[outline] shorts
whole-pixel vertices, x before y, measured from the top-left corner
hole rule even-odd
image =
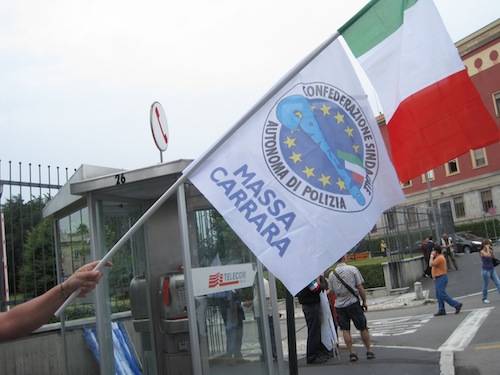
[[[348,306],[340,308],[336,307],[338,319],[339,326],[341,330],[350,331],[350,321],[352,320],[355,327],[360,331],[367,329],[367,321],[363,310],[361,305],[357,302]]]

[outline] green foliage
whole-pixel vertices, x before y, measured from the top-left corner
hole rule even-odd
[[[364,285],[365,288],[370,288],[381,287],[385,286],[385,282],[382,264],[380,263],[376,264],[369,264],[357,266],[359,270],[362,275],[365,282]]]
[[[20,280],[20,289],[26,291],[25,296],[32,298],[43,293],[49,289],[56,285],[56,276],[54,250],[52,240],[53,221],[50,219],[44,219],[35,226],[28,234],[24,247],[23,260],[20,272],[22,276]]]
[[[26,290],[17,287],[24,277],[22,269],[23,265],[23,261],[28,261],[28,258],[23,254],[29,234],[42,220],[42,209],[49,197],[33,198],[27,202],[19,195],[8,198],[2,206],[5,222],[5,238],[7,246],[6,250],[7,254],[7,262],[9,269],[9,283],[12,293],[22,291],[28,295],[33,295],[34,290],[30,290],[26,281],[22,285],[29,288]],[[48,236],[52,238],[52,230]],[[48,268],[52,273],[52,266]],[[38,242],[46,242],[39,239]],[[43,229],[41,232],[46,233]]]
[[[210,266],[218,256],[221,264],[244,263],[251,262],[254,258],[251,252],[229,226],[220,214],[215,209],[203,211],[197,212],[197,220],[206,231],[198,231],[198,246],[199,262],[200,266]]]
[[[456,224],[455,228],[457,232],[461,232],[465,231],[470,232],[480,237],[487,238],[492,238],[496,235],[497,237],[500,236],[500,220],[496,219],[483,220],[475,222],[457,225]]]

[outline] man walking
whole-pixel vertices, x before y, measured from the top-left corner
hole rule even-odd
[[[336,295],[335,307],[337,311],[338,321],[349,355],[350,361],[354,362],[358,360],[358,355],[353,350],[352,339],[350,329],[350,324],[351,320],[356,328],[360,331],[361,337],[366,349],[366,355],[367,359],[372,359],[376,358],[371,348],[370,338],[367,326],[367,321],[364,313],[367,309],[366,298],[366,293],[363,286],[364,281],[361,274],[357,268],[346,264],[347,256],[343,256],[337,263],[336,269],[329,274],[329,284],[330,288]],[[359,302],[361,297],[362,305]]]
[[[455,258],[452,239],[448,235],[447,233],[443,233],[441,240],[441,246],[443,250],[443,253],[446,259],[447,263],[447,267],[451,269],[451,264],[452,262],[455,269],[456,270],[458,270],[457,264]]]
[[[446,288],[448,281],[446,260],[442,253],[442,249],[440,245],[435,245],[435,246],[430,258],[429,265],[432,270],[432,276],[435,281],[435,291],[438,302],[438,312],[433,315],[438,316],[446,315],[445,307],[444,302],[455,308],[455,313],[458,314],[461,310],[463,304],[451,298],[446,292]]]

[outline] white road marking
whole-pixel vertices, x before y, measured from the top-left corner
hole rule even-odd
[[[470,294],[457,297],[454,297],[454,299],[459,300],[465,299],[466,298],[475,296],[482,295],[482,292],[475,292],[477,293],[472,293]],[[496,291],[496,288],[493,288],[488,290],[488,293]]]
[[[493,307],[486,308],[474,309],[459,325],[446,341],[438,350],[442,352],[447,351],[463,351],[468,346],[480,327],[486,319],[493,309]]]
[[[452,351],[447,351],[447,350],[441,352],[440,361],[440,375],[455,375],[454,360],[454,352]]]

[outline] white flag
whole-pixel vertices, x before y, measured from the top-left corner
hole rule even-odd
[[[364,91],[344,50],[339,41],[334,40],[260,108],[223,143],[189,171],[189,178],[219,212],[236,233],[259,259],[294,295],[347,252],[371,230],[383,211],[402,201],[404,197]]]

